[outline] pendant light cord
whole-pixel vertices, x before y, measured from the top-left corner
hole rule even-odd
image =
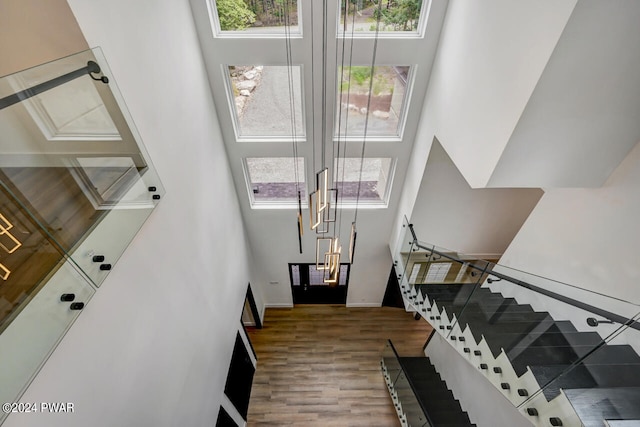
[[[369,118],[373,84],[374,74],[378,43],[379,38],[380,24],[382,12],[382,1],[378,0],[378,11],[376,23],[376,27],[370,72],[369,93],[367,103],[367,113],[365,119],[364,131],[361,155],[360,167],[355,211],[354,216],[354,222],[357,222],[358,209],[362,179],[362,175],[364,163],[365,150],[367,138]]]
[[[295,88],[292,70],[293,66],[292,61],[291,36],[290,9],[289,5],[291,0],[285,0],[284,3],[285,40],[287,64],[288,85],[289,95],[291,130],[292,128],[292,140],[294,160],[294,171],[296,186],[296,191],[299,198],[300,196],[300,184],[298,162],[297,137],[297,130],[295,100]]]

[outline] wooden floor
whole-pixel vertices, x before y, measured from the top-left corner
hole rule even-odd
[[[11,272],[6,280],[0,279],[0,331],[6,327],[54,271],[65,262],[64,254],[72,249],[102,217],[105,211],[96,211],[74,179],[67,168],[43,167],[31,168],[0,168],[0,179],[3,184],[0,188],[0,212],[12,226],[10,232],[22,245],[11,254],[0,246],[0,263]],[[15,243],[4,237],[0,243],[12,249]]]
[[[398,308],[347,308],[343,306],[317,305],[299,305],[292,309],[267,309],[262,329],[250,330],[249,335],[258,357],[258,364],[253,383],[248,418],[248,426],[370,426],[391,427],[400,425],[380,370],[380,356],[387,339],[391,339],[401,356],[423,356],[422,348],[432,328],[423,320],[416,321],[410,313]]]

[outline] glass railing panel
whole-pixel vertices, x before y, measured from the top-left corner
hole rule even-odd
[[[427,422],[427,418],[417,398],[414,393],[410,383],[404,371],[402,371],[395,382],[394,387],[397,393],[398,399],[402,407],[402,410],[406,417],[409,426],[418,426],[429,425]]]
[[[403,414],[409,426],[431,426],[414,391],[408,378],[402,367],[397,353],[390,340],[384,346],[382,357],[382,364],[383,373],[390,389],[390,393],[394,396],[396,401],[394,403],[399,410],[399,416]]]
[[[400,275],[404,276],[410,254],[411,254],[414,243],[414,239],[412,234],[412,230],[406,217],[404,217],[403,220],[402,228],[399,239],[398,249],[394,257],[394,263],[396,272],[400,277]]]
[[[579,331],[596,332],[607,341],[609,337],[618,336],[623,325],[631,326],[623,335],[640,332],[640,326],[633,320],[640,311],[640,305],[625,300],[589,290],[503,265],[496,265],[494,273],[486,285],[495,291],[526,301],[533,306],[536,311],[547,311],[557,320],[561,319],[570,321]],[[639,351],[640,344],[635,344]],[[639,339],[631,337],[634,341]]]
[[[390,342],[388,340],[383,350],[382,359],[382,365],[385,371],[388,381],[392,384],[394,384],[402,370],[399,361],[395,352]]]
[[[15,401],[78,315],[158,202],[164,191],[117,88],[112,74],[99,50],[83,52],[17,73],[0,78],[0,362],[0,396],[3,402]]]
[[[476,368],[515,405],[519,405],[523,411],[525,402],[530,403],[546,390],[548,395],[553,388],[550,384],[571,367],[582,364],[585,358],[593,359],[607,351],[612,360],[627,353],[635,355],[640,354],[640,324],[637,320],[640,306],[615,298],[493,263],[477,259],[420,241],[418,249],[431,249],[454,264],[467,264],[466,269],[474,272],[473,281],[466,279],[460,283],[446,283],[450,280],[443,274],[438,284],[429,279],[418,286],[433,309],[428,318],[434,326],[463,357]],[[565,418],[575,416],[558,407],[558,401],[546,401],[543,406],[547,412],[559,411]],[[430,258],[430,262],[440,261],[437,255]],[[536,399],[536,409],[543,405]],[[602,349],[614,346],[610,351]]]
[[[51,241],[72,258],[98,286],[165,193],[117,88],[112,74],[101,52],[97,49],[83,52],[11,75],[0,79],[0,127],[3,136],[0,148],[0,178],[7,191],[48,235]]]
[[[443,334],[448,335],[455,329],[458,319],[479,286],[486,277],[487,272],[493,266],[488,261],[474,259],[472,263],[456,252],[448,249],[419,241],[416,245],[420,250],[426,252],[423,257],[426,261],[420,270],[422,274],[417,275],[416,286],[424,301],[426,317]]]
[[[598,425],[606,425],[604,421],[625,420],[635,420],[640,418],[640,357],[632,342],[625,343],[620,340],[623,329],[613,336],[608,337],[606,341],[586,355],[571,364],[559,363],[536,366],[531,369],[541,378],[544,387],[520,405],[520,409],[525,413],[532,408],[546,410],[549,416],[555,416],[566,422],[562,417],[571,418],[585,426]],[[547,410],[549,406],[557,408],[554,414]],[[640,319],[639,315],[630,320],[635,321]]]
[[[31,236],[20,249],[30,250],[33,261],[42,272],[31,278],[33,264],[25,272],[19,264],[8,278],[17,280],[4,282],[0,288],[0,299],[5,315],[0,337],[0,402],[18,402],[19,398],[70,326],[80,314],[83,307],[96,291],[83,274],[65,255],[54,250],[54,245],[34,242],[38,238]],[[0,424],[7,414],[3,412],[0,416]],[[55,262],[48,262],[55,258]]]

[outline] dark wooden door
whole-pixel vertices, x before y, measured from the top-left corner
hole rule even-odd
[[[341,264],[339,282],[335,285],[329,285],[323,282],[323,270],[317,270],[315,264],[293,264],[289,263],[289,270],[294,304],[346,304],[347,293],[350,268],[349,263]]]

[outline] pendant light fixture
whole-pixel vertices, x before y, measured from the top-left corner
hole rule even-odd
[[[293,66],[292,62],[291,43],[290,5],[288,0],[284,0],[284,19],[285,41],[287,64],[287,70],[291,124],[292,134],[292,141],[295,181],[298,206],[297,213],[297,228],[299,248],[299,254],[303,253],[302,237],[304,232],[302,213],[302,198],[300,184],[298,165],[297,136],[294,83],[292,70]]]
[[[323,272],[323,282],[332,285],[337,285],[340,279],[342,249],[339,236],[341,228],[341,212],[337,212],[341,196],[336,183],[344,181],[348,114],[345,114],[344,136],[342,133],[343,103],[340,98],[338,116],[338,137],[327,136],[327,44],[328,0],[323,0],[322,59],[322,89],[321,140],[320,144],[321,162],[319,170],[315,173],[315,188],[308,196],[310,229],[316,232],[316,269]],[[357,218],[365,151],[369,115],[373,85],[375,60],[379,32],[382,2],[378,2],[378,9],[374,47],[370,76],[368,97],[360,162],[360,167],[356,198],[356,207],[350,231],[348,251],[349,262],[353,264],[357,231]],[[294,100],[293,91],[290,30],[289,29],[289,0],[285,0],[285,27],[287,46],[287,61],[289,72],[289,88],[291,103],[293,146],[298,201],[297,230],[300,250],[302,254],[302,198],[299,186],[298,174]],[[344,78],[348,7],[349,2],[344,1],[344,27],[342,41],[342,60],[338,69],[338,38],[336,38],[336,70],[340,70],[340,88],[345,87]],[[355,20],[355,13],[351,27],[349,71],[352,67],[353,47]],[[312,147],[313,153],[313,164],[315,168],[316,139],[315,128],[316,116],[313,115]],[[327,141],[332,138],[333,150],[331,166],[327,165],[326,159],[327,151]],[[313,57],[312,52],[312,105],[315,105],[315,89]],[[311,5],[311,35],[315,34],[313,28],[313,5]],[[347,106],[349,102],[351,86],[347,81]],[[339,179],[341,153],[343,179]],[[313,53],[315,41],[312,35],[311,48]],[[342,96],[338,89],[336,80],[335,94]],[[335,174],[331,174],[330,167],[335,168]],[[336,187],[331,188],[331,180]],[[333,232],[329,235],[331,228]]]

